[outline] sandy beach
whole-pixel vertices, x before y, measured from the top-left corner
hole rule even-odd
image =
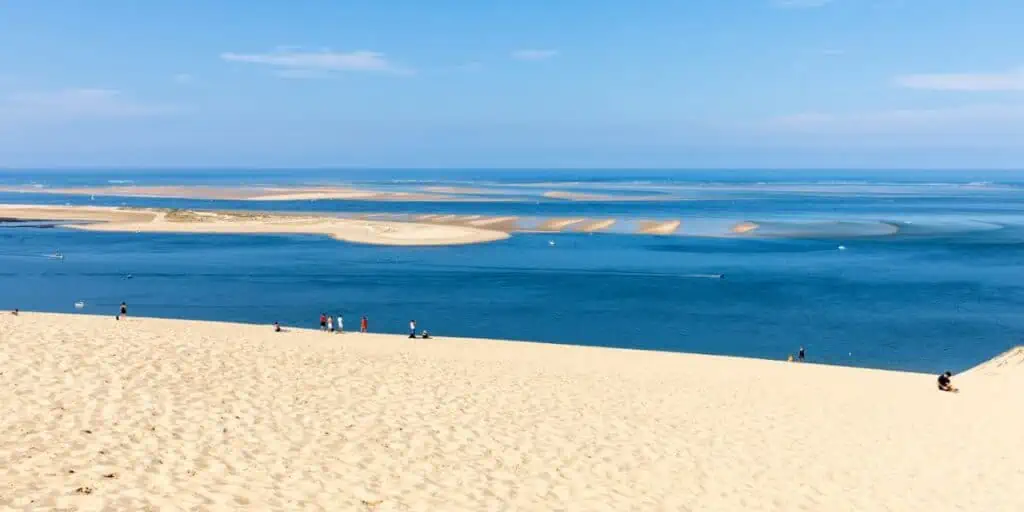
[[[271,327],[190,321],[29,313],[0,315],[0,391],[7,412],[0,418],[0,508],[43,510],[230,510],[740,510],[876,511],[887,510],[1024,510],[1024,414],[1019,405],[1024,359],[1020,348],[955,379],[961,394],[938,393],[931,375],[721,357],[464,339],[409,340],[398,335],[327,334],[298,328],[275,334]]]
[[[506,232],[480,227],[430,224],[425,223],[347,219],[328,216],[186,210],[156,210],[74,206],[69,207],[26,205],[0,205],[0,218],[28,220],[81,221],[91,223],[67,225],[72,228],[95,231],[168,233],[241,234],[305,234],[329,236],[336,239],[355,243],[404,246],[454,245],[490,242],[509,238]]]

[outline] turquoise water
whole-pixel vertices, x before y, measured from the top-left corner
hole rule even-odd
[[[29,171],[0,173],[0,185],[104,185],[129,179],[136,184],[352,184],[375,189],[416,189],[428,184],[485,186],[505,190],[656,191],[680,198],[663,202],[574,203],[536,198],[519,202],[416,203],[316,201],[272,203],[65,196],[0,192],[0,203],[108,204],[342,212],[433,213],[683,219],[685,235],[718,235],[738,220],[760,222],[764,239],[740,239],[712,236],[638,236],[615,232],[598,234],[518,234],[503,242],[465,247],[407,248],[361,246],[313,236],[185,235],[77,232],[42,223],[0,223],[0,307],[113,315],[122,299],[139,315],[314,326],[321,311],[344,314],[350,327],[365,313],[374,331],[402,333],[410,318],[437,335],[489,337],[783,359],[804,344],[811,360],[827,363],[926,371],[962,370],[1018,343],[1024,328],[1024,193],[1019,175],[1008,173],[773,173],[744,171],[692,173],[604,171],[376,171],[172,172]],[[57,249],[67,255],[63,262],[43,257]]]

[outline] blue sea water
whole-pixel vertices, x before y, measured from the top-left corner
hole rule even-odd
[[[1024,178],[1015,173],[921,172],[914,173],[717,171],[709,172],[594,171],[37,171],[0,172],[0,186],[40,184],[52,187],[121,184],[355,184],[369,188],[409,190],[432,184],[482,186],[512,190],[657,191],[684,197],[673,201],[571,202],[537,199],[517,202],[440,202],[305,201],[264,203],[0,193],[0,203],[94,204],[337,212],[434,213],[683,219],[683,234],[712,235],[736,221],[760,222],[765,238],[741,239],[717,236],[638,236],[619,232],[596,234],[517,234],[505,241],[473,246],[418,248],[362,246],[314,236],[187,235],[79,232],[42,223],[0,223],[0,308],[114,315],[118,303],[127,300],[134,315],[210,319],[314,327],[321,311],[344,315],[351,328],[366,314],[374,331],[399,333],[411,318],[436,335],[487,337],[783,359],[803,344],[813,362],[934,372],[967,368],[1017,344],[1024,329]],[[43,257],[58,250],[67,255],[63,261]]]

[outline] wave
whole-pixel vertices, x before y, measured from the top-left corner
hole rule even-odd
[[[108,185],[109,184],[133,184],[136,182],[133,180],[107,180]]]

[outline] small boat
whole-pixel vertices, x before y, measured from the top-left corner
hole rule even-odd
[[[549,240],[548,242],[549,246],[555,246],[556,244],[554,240]]]
[[[52,254],[47,254],[43,256],[52,259],[64,260],[64,255],[60,252],[59,251]]]
[[[841,251],[846,250],[846,247],[843,245],[839,245],[837,249]]]
[[[74,307],[77,309],[83,309],[85,306],[85,302],[83,301],[78,301],[74,303]]]

